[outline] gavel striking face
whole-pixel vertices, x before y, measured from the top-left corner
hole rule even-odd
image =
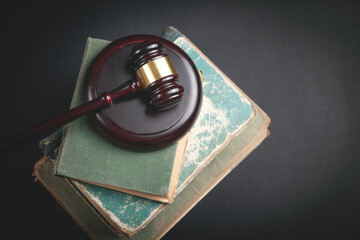
[[[157,109],[164,110],[172,107],[183,98],[184,88],[176,82],[179,77],[169,56],[163,52],[161,43],[154,41],[145,41],[134,48],[131,53],[129,58],[134,68],[136,74],[136,78],[146,95],[150,105]]]

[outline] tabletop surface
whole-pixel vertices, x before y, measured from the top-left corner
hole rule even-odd
[[[55,3],[17,2],[8,3],[3,9],[8,13],[1,16],[2,33],[1,42],[2,51],[1,66],[2,78],[0,82],[1,136],[5,138],[21,130],[67,110],[71,101],[87,37],[115,40],[121,37],[134,34],[150,34],[160,36],[164,28],[171,25],[179,29],[252,99],[269,115],[272,121],[270,127],[271,135],[178,223],[163,239],[305,239],[358,239],[360,235],[359,225],[360,221],[360,149],[359,145],[360,89],[360,5],[354,1],[308,2],[275,2],[271,4],[264,1],[197,1],[171,2],[123,1]],[[3,235],[11,234],[17,239],[28,237],[41,239],[90,239],[40,184],[33,181],[32,170],[34,163],[43,156],[37,147],[40,137],[8,154],[1,156],[2,166],[2,177]]]

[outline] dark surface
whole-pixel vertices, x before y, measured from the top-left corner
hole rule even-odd
[[[53,3],[13,2],[2,7],[1,24],[1,79],[0,83],[1,99],[1,136],[5,137],[68,109],[80,66],[87,36],[113,40],[128,35],[141,33],[159,35],[166,26],[173,25],[185,34],[271,117],[271,136],[212,191],[166,235],[163,239],[266,239],[360,239],[360,145],[359,108],[360,74],[360,6],[354,2],[284,3],[239,3],[226,1],[206,3],[202,1],[178,3],[174,2],[152,3],[138,1],[126,4],[114,2]],[[33,182],[32,166],[42,156],[37,147],[39,138],[1,158],[3,179],[1,192],[2,220],[2,236],[10,236],[15,239],[27,238],[48,239],[89,239],[86,235],[61,208],[41,185]]]

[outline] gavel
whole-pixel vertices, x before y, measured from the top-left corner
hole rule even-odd
[[[130,64],[134,70],[135,74],[134,78],[126,82],[119,87],[109,92],[105,92],[98,97],[94,99],[40,124],[30,128],[17,135],[11,137],[0,144],[0,153],[6,152],[19,145],[24,143],[37,136],[56,129],[84,115],[99,109],[110,105],[115,101],[140,93],[143,93],[148,104],[154,111],[159,111],[168,109],[173,107],[184,97],[184,87],[177,83],[179,76],[169,56],[163,50],[163,46],[160,42],[149,40],[136,45],[132,50],[129,57]]]

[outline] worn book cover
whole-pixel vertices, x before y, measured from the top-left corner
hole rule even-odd
[[[187,135],[178,142],[170,146],[160,150],[143,153],[129,151],[118,147],[109,142],[101,136],[91,126],[88,117],[86,116],[78,119],[68,125],[64,134],[62,145],[59,150],[59,156],[55,170],[56,174],[105,187],[162,202],[172,202],[173,200],[185,151],[187,140]],[[88,38],[87,42],[85,52],[71,106],[73,108],[81,104],[84,98],[84,77],[90,64],[99,52],[110,43],[109,41]]]
[[[188,53],[204,76],[204,99],[201,113],[197,122],[191,132],[176,193],[174,204],[186,204],[186,208],[183,207],[181,216],[177,214],[171,222],[166,223],[168,228],[184,215],[203,196],[266,137],[268,133],[267,128],[269,121],[268,117],[203,54],[187,39],[174,28],[168,28],[163,36],[179,45]],[[76,192],[80,193],[89,204],[114,231],[131,236],[139,232],[135,237],[139,236],[149,228],[142,229],[147,225],[151,225],[165,209],[173,209],[168,205],[164,204],[76,181],[70,181]],[[189,184],[203,174],[207,177],[205,182],[198,183],[197,189],[209,189],[197,196],[196,202],[194,196],[181,197]],[[209,168],[213,164],[217,164],[218,169],[213,169],[211,175],[202,172]],[[224,151],[230,155],[225,158],[214,157],[218,154],[222,155]]]
[[[133,237],[130,239],[159,239],[165,234],[183,217],[214,187],[267,137],[269,133],[267,129],[270,120],[264,112],[255,105],[256,115],[249,122],[241,133],[232,139],[232,141],[199,172],[176,197],[172,204],[165,204],[161,211],[154,215],[151,220],[144,225],[135,235],[120,231],[114,225],[120,224],[118,219],[114,215],[126,207],[131,208],[133,212],[128,212],[128,219],[135,219],[139,217],[133,202],[123,202],[124,206],[118,209],[114,208],[114,212],[105,214],[98,210],[99,206],[106,200],[98,198],[89,198],[80,191],[74,185],[75,181],[68,180],[54,175],[53,170],[54,164],[44,157],[34,166],[34,174],[37,180],[42,183],[55,198],[92,239],[105,240],[124,240]],[[106,198],[110,205],[112,201],[117,201],[111,195]],[[126,221],[126,216],[123,217],[122,221]],[[114,216],[109,217],[105,215]]]

